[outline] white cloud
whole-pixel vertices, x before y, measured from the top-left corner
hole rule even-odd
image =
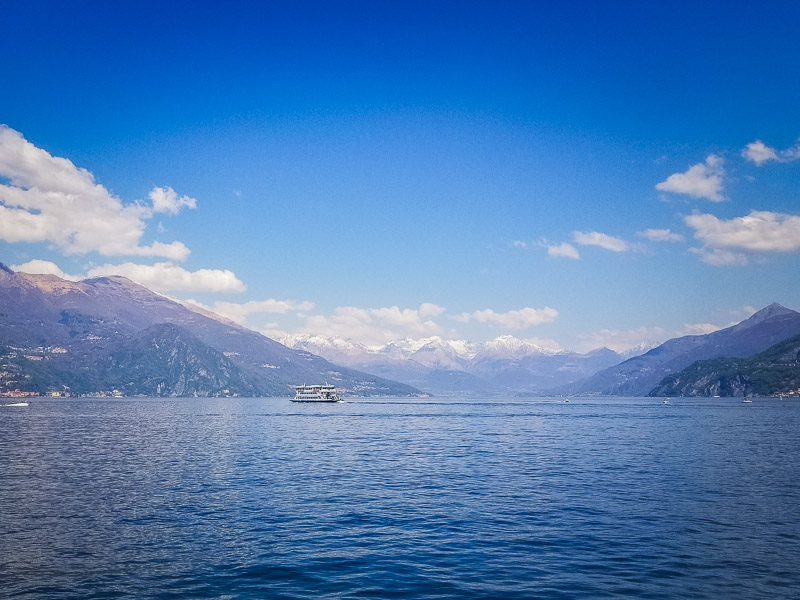
[[[85,169],[77,167],[67,159],[53,156],[24,139],[20,133],[4,125],[0,125],[0,177],[9,181],[0,185],[0,239],[9,242],[45,242],[66,255],[85,254],[93,251],[105,256],[154,256],[183,261],[189,255],[189,250],[182,242],[140,244],[146,225],[146,220],[152,216],[152,210],[140,204],[123,204],[121,200],[95,181],[93,175]]]
[[[694,213],[683,218],[686,224],[694,230],[694,237],[703,243],[703,248],[695,248],[690,251],[699,255],[704,262],[717,266],[726,265],[742,265],[748,263],[748,254],[776,252],[786,253],[800,250],[800,216],[764,211],[753,211],[748,215],[727,220],[718,218],[711,214]]]
[[[595,232],[587,232],[573,231],[573,239],[577,244],[587,246],[597,246],[611,251],[622,252],[629,250],[628,243],[621,239],[603,233]]]
[[[369,309],[370,314],[381,324],[395,328],[403,332],[404,336],[419,337],[427,337],[442,334],[442,328],[430,318],[442,314],[443,308],[431,303],[425,303],[418,309],[400,309],[396,306],[373,309]]]
[[[568,258],[578,260],[580,256],[576,248],[572,245],[566,242],[558,244],[551,244],[547,245],[548,256]]]
[[[64,272],[53,262],[38,259],[34,259],[20,265],[13,265],[10,267],[13,271],[31,274],[38,274],[55,275],[63,279],[71,281],[79,281],[82,277],[75,275],[71,275]]]
[[[714,202],[720,202],[726,200],[722,194],[724,170],[722,158],[712,154],[706,158],[705,163],[699,163],[692,166],[685,172],[672,174],[664,181],[657,184],[655,188],[660,191],[688,195],[695,198],[704,198]]]
[[[749,143],[742,152],[742,156],[759,166],[771,160],[780,160],[777,153],[773,148],[766,146],[761,140],[756,140],[756,141]]]
[[[307,333],[329,337],[340,337],[368,344],[382,344],[402,336],[374,322],[369,310],[353,307],[337,307],[332,315],[310,315],[306,317],[305,325],[299,329],[299,333]]]
[[[278,323],[268,323],[263,327],[255,331],[265,336],[274,340],[279,341],[284,338],[291,334],[280,327]]]
[[[157,292],[176,291],[230,292],[241,292],[246,289],[243,283],[229,270],[202,269],[195,271],[189,271],[173,263],[165,262],[148,265],[135,264],[130,262],[117,265],[107,264],[93,268],[83,275],[66,274],[53,262],[35,259],[23,264],[11,266],[12,270],[32,274],[51,274],[70,281],[79,281],[87,278],[118,275],[126,277]],[[313,308],[312,303],[302,303],[300,307]],[[203,308],[208,308],[199,303],[194,302]],[[220,304],[233,305],[233,303],[217,303]],[[212,310],[219,312],[216,307]]]
[[[132,247],[123,252],[119,252],[122,254],[137,256],[150,256],[163,257],[175,261],[184,261],[190,255],[190,250],[181,242],[176,241],[169,244],[165,244],[160,242],[155,242],[149,246],[140,247]]]
[[[241,324],[245,324],[249,315],[266,313],[273,314],[285,314],[291,311],[309,311],[314,309],[314,303],[309,301],[281,300],[270,299],[257,301],[249,301],[244,303],[222,302],[216,302],[210,310]]]
[[[299,327],[287,328],[279,323],[271,323],[260,328],[262,333],[274,338],[280,333],[301,334],[341,338],[368,346],[379,346],[401,339],[424,339],[456,334],[443,328],[435,319],[445,313],[445,308],[433,303],[422,303],[418,309],[402,309],[397,306],[374,308],[364,308],[349,306],[338,307],[330,314],[297,314],[305,322]],[[510,329],[523,329],[556,319],[558,312],[547,307],[543,309],[526,308],[505,313],[497,313],[490,309],[449,317],[462,322],[477,322]],[[224,309],[224,303],[218,303],[211,309],[242,323],[246,320],[232,311]],[[560,349],[558,343],[552,340],[533,339],[533,343],[546,347]]]
[[[758,310],[754,307],[749,305],[744,305],[744,306],[726,311],[731,315],[744,319],[748,318],[754,314]]]
[[[740,252],[734,252],[727,250],[716,248],[690,248],[689,252],[699,255],[701,261],[712,266],[744,266],[749,264],[748,256]]]
[[[605,329],[590,333],[581,335],[581,342],[579,346],[581,351],[587,351],[601,347],[605,347],[615,351],[620,352],[642,345],[652,346],[664,341],[664,330],[660,327],[647,327],[643,326],[635,329],[625,330],[617,330]]]
[[[568,258],[576,260],[580,260],[580,255],[577,249],[571,244],[567,242],[555,243],[543,237],[536,242],[514,241],[514,247],[528,248],[539,247],[547,249],[548,256]]]
[[[401,309],[396,306],[376,308],[337,307],[331,315],[304,315],[305,323],[296,333],[305,333],[330,337],[340,337],[368,345],[381,345],[397,339],[429,337],[443,334],[443,328],[432,319],[444,313],[444,308],[432,303],[422,303],[418,309]]]
[[[771,161],[782,162],[787,162],[800,159],[800,140],[793,146],[783,151],[779,151],[766,145],[760,140],[756,140],[747,145],[741,153],[743,157],[752,162],[757,166],[761,166],[767,162]]]
[[[190,197],[185,195],[179,197],[177,193],[170,187],[166,186],[161,188],[156,187],[148,193],[153,205],[153,213],[178,214],[181,208],[185,207],[191,209],[196,209],[196,199]]]
[[[721,329],[720,326],[709,323],[698,323],[690,324],[686,323],[682,330],[676,332],[676,336],[699,335],[703,335],[717,331]]]
[[[86,276],[91,277],[119,275],[126,277],[158,292],[175,291],[231,292],[244,292],[246,287],[231,270],[203,269],[195,271],[189,271],[173,263],[167,262],[156,263],[152,265],[143,265],[128,262],[116,265],[107,264],[90,269]]]
[[[440,306],[433,303],[422,303],[419,308],[418,311],[419,316],[423,318],[430,317],[435,317],[439,316],[444,313],[446,309]]]
[[[514,241],[513,242],[513,246],[519,248],[525,249],[529,246],[528,242],[527,242],[520,240],[516,240]]]
[[[508,330],[519,330],[546,323],[551,322],[557,318],[559,312],[549,307],[538,309],[527,307],[517,310],[512,310],[502,313],[498,313],[491,309],[480,310],[469,313],[463,313],[455,318],[462,322],[474,321],[488,324]]]
[[[676,242],[681,241],[684,239],[683,235],[673,232],[669,229],[648,229],[643,231],[637,232],[638,236],[643,237],[653,242]]]

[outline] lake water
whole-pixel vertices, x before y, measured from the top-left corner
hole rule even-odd
[[[800,597],[800,400],[673,399],[667,406],[658,399],[574,399],[567,404],[554,399],[464,400],[355,400],[340,404],[294,404],[287,399],[71,400],[34,401],[29,408],[0,408],[0,598],[70,599],[521,598],[743,598]]]

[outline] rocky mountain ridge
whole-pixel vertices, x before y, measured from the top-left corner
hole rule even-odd
[[[136,346],[137,335],[157,325],[173,325],[175,330],[156,329],[151,332],[155,337],[176,334],[184,350],[209,375],[205,381],[197,372],[197,388],[191,388],[193,376],[189,373],[174,378],[183,384],[162,386],[162,395],[175,395],[193,390],[200,394],[225,395],[224,390],[234,393],[264,396],[283,396],[291,394],[293,385],[326,381],[353,395],[407,395],[421,393],[413,387],[336,365],[311,353],[292,350],[260,334],[220,318],[213,318],[179,304],[123,277],[103,277],[74,282],[61,279],[53,275],[33,275],[17,273],[0,263],[0,346],[6,349],[0,371],[7,374],[0,378],[0,392],[14,385],[20,389],[40,387],[47,381],[48,391],[60,391],[65,383],[58,383],[70,373],[78,374],[96,391],[107,391],[96,386],[108,384],[103,365],[116,352],[138,349],[144,362],[158,355],[158,349],[149,344]],[[150,388],[141,380],[126,388],[146,395]],[[118,371],[122,371],[124,355],[119,355]]]
[[[766,396],[783,395],[800,396],[800,334],[782,341],[762,352],[747,358],[721,358],[697,361],[676,374],[667,376],[649,395],[653,396],[719,396],[723,397],[753,395]]]
[[[783,340],[800,333],[800,314],[777,303],[773,303],[738,324],[708,334],[687,336],[672,339],[643,354],[598,372],[592,376],[554,390],[564,394],[577,394],[635,396],[646,396],[666,377],[679,372],[696,361],[723,357],[736,358],[746,358],[758,353]]]

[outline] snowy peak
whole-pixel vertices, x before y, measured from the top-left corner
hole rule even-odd
[[[460,341],[450,342],[437,337],[427,338],[424,344],[411,354],[409,358],[422,365],[431,368],[451,370],[461,370],[470,357],[471,353],[466,342]]]
[[[475,358],[479,359],[504,360],[516,360],[530,356],[538,356],[559,354],[561,351],[545,348],[534,343],[519,339],[509,335],[504,335],[482,344]]]
[[[374,350],[374,353],[388,359],[397,360],[402,360],[407,359],[412,352],[410,349],[410,344],[411,340],[396,340]]]
[[[365,346],[340,337],[327,337],[308,334],[295,334],[285,336],[279,340],[283,345],[296,350],[303,350],[333,360],[335,359],[348,364],[352,359],[361,358],[370,354],[370,350]]]
[[[306,334],[287,335],[279,341],[290,348],[309,351],[335,361],[344,357],[363,358],[368,355],[376,355],[385,359],[398,360],[410,359],[429,368],[460,369],[468,362],[481,359],[500,360],[516,360],[532,356],[550,356],[564,353],[564,351],[547,348],[528,341],[518,339],[510,335],[504,335],[490,341],[476,344],[463,340],[445,340],[438,336],[416,339],[399,339],[378,347],[371,347],[341,338],[331,338]]]
[[[474,356],[475,352],[470,343],[460,340],[444,340],[439,337],[422,338],[417,340],[407,339],[396,340],[381,346],[368,346],[342,338],[318,336],[307,334],[286,335],[278,341],[294,350],[304,350],[323,357],[340,364],[349,365],[373,363],[380,360],[387,361],[400,361],[411,360],[428,368],[437,369],[460,370],[466,362]]]
[[[644,354],[661,344],[657,343],[649,343],[645,342],[618,353],[624,361],[634,357]],[[612,351],[605,348],[602,350]],[[591,352],[596,352],[599,350],[595,350]]]
[[[376,349],[375,352],[387,357],[401,359],[407,359],[420,352],[426,353],[437,352],[462,359],[470,359],[475,353],[471,343],[461,340],[444,340],[438,336],[414,340],[407,338],[390,342],[383,346]]]

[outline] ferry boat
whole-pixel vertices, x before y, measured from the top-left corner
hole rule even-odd
[[[308,385],[296,386],[296,394],[292,401],[297,402],[341,402],[342,400],[335,392],[335,385],[323,384],[325,385]]]

